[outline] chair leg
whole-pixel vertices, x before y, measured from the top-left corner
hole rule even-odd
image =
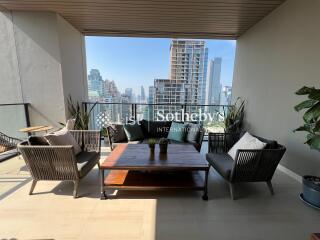
[[[266,182],[268,187],[271,194],[272,195],[274,195],[274,192],[273,187],[271,181],[268,181]]]
[[[37,183],[37,180],[33,180],[32,183],[29,193],[29,195],[32,195],[35,187]]]
[[[79,183],[80,180],[75,180],[74,183],[74,185],[73,198],[77,198],[78,197],[78,193]]]
[[[235,195],[234,184],[230,183],[229,182],[229,187],[230,193],[232,200],[235,200]]]

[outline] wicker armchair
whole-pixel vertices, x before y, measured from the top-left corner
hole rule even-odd
[[[238,150],[234,161],[227,153],[232,146],[239,140],[240,134],[224,133],[209,133],[209,144],[208,153],[205,157],[210,164],[229,184],[230,192],[232,199],[235,199],[234,184],[240,182],[266,182],[272,196],[274,193],[271,180],[278,165],[286,150],[286,148],[275,141],[272,141],[257,137],[261,141],[267,143],[267,148],[260,150]]]
[[[25,141],[18,145],[18,149],[21,153],[32,176],[33,180],[29,194],[32,194],[37,182],[41,180],[50,181],[50,180],[57,181],[69,180],[74,182],[74,187],[73,196],[75,199],[78,195],[78,190],[80,179],[84,178],[95,165],[99,163],[101,148],[100,131],[88,130],[80,131],[82,130],[73,130],[69,132],[75,137],[82,149],[82,152],[77,155],[74,154],[73,146],[39,146],[30,145]]]
[[[19,142],[21,142],[21,140],[16,138],[10,137],[1,132],[0,133],[0,153],[1,153],[14,149],[16,149]]]

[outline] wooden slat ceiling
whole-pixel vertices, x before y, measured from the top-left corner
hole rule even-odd
[[[134,36],[141,37],[199,38],[224,39],[236,39],[286,0],[96,0],[92,1],[86,0],[51,0],[47,1],[39,0],[0,0],[0,7],[8,10],[27,11],[50,11],[57,12],[81,32],[86,35]]]

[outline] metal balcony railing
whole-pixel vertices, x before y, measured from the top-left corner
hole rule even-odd
[[[0,132],[1,132],[11,137],[17,138],[21,139],[26,138],[26,134],[24,133],[19,132],[19,129],[27,127],[31,126],[30,125],[29,110],[29,103],[11,103],[9,104],[0,104]]]

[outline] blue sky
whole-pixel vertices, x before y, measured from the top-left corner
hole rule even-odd
[[[140,86],[143,85],[147,91],[148,87],[152,85],[155,78],[168,78],[169,70],[169,55],[171,39],[157,38],[134,38],[112,37],[91,37],[87,36],[86,41],[87,68],[89,73],[90,69],[99,69],[103,79],[114,80],[120,91],[123,92],[125,88],[133,88],[135,93],[139,93]],[[206,45],[209,49],[209,59],[216,57],[222,57],[222,67],[221,80],[223,85],[232,85],[232,80],[236,42],[227,40],[206,40]]]

